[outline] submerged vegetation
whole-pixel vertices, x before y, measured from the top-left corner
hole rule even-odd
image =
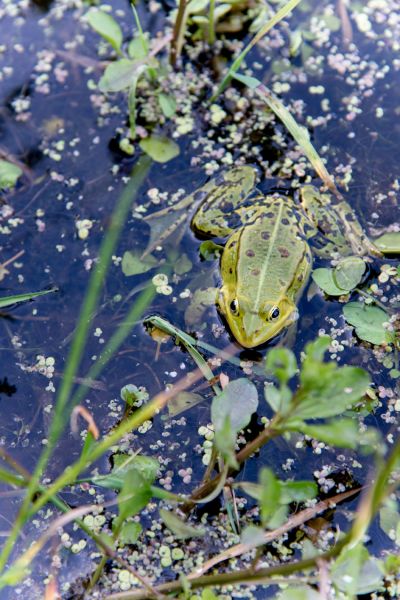
[[[12,126],[1,150],[0,279],[10,285],[0,299],[5,338],[3,352],[16,357],[3,362],[28,387],[29,376],[35,382],[28,399],[45,424],[35,438],[26,422],[12,444],[6,428],[2,436],[0,478],[6,492],[1,500],[8,528],[0,554],[0,589],[26,597],[135,599],[176,597],[197,600],[220,598],[275,598],[282,600],[397,598],[400,594],[399,464],[399,260],[398,192],[400,188],[385,113],[398,114],[398,109],[374,104],[395,93],[400,39],[400,22],[392,0],[356,2],[180,0],[172,9],[169,4],[55,0],[42,15],[23,1],[1,3],[0,17],[20,34],[19,43],[6,36],[1,51],[8,58],[29,52],[22,35],[27,17],[39,25],[49,47],[39,45],[29,71],[29,86],[21,85],[3,101]],[[372,256],[341,256],[336,252],[315,262],[306,298],[296,300],[300,316],[287,335],[269,346],[243,351],[216,315],[214,282],[228,226],[212,239],[194,240],[189,227],[205,175],[217,177],[203,189],[218,189],[220,172],[251,163],[258,171],[258,198],[277,193],[287,202],[310,182],[332,194],[334,211],[346,199],[365,226],[372,223]],[[43,274],[62,290],[18,319],[6,311],[10,305],[55,291]],[[391,145],[386,159],[374,155],[374,173],[368,181],[364,144],[378,145],[379,122],[384,124],[383,145]],[[43,108],[36,98],[58,96],[72,98],[68,107]],[[25,255],[31,254],[37,293],[22,294],[19,285],[32,282]],[[17,150],[20,133],[37,139],[38,151]],[[251,220],[251,196],[249,207],[236,209],[244,228]],[[26,225],[26,248],[17,252],[17,232]],[[10,396],[16,392],[1,372],[0,392]],[[364,104],[377,125],[359,124]],[[57,233],[38,249],[33,241],[50,230]],[[14,75],[6,62],[0,72],[5,82]],[[279,247],[280,258],[287,257],[287,236]],[[267,307],[271,320],[279,317],[275,304]],[[28,319],[37,326],[36,336],[27,331]],[[234,316],[240,308],[236,297],[230,304]],[[211,206],[212,220],[222,216]]]

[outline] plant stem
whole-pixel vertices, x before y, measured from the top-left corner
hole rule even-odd
[[[268,428],[265,429],[253,440],[244,446],[236,455],[236,462],[240,465],[248,458],[258,450],[270,440],[278,435],[279,435],[279,430],[275,429],[277,422],[273,423],[273,420]],[[219,484],[223,473],[218,473],[214,478],[204,482],[193,491],[190,497],[190,499],[181,506],[181,510],[187,513],[194,508],[196,501],[208,496]],[[233,469],[229,473],[230,474],[234,473]]]
[[[191,589],[196,589],[211,586],[219,586],[239,584],[274,583],[273,577],[278,576],[288,576],[299,571],[308,570],[316,566],[317,562],[321,560],[329,560],[338,555],[344,545],[345,539],[336,545],[333,549],[325,553],[312,558],[290,563],[262,569],[255,571],[252,568],[239,571],[202,576],[195,579],[190,580]],[[137,592],[124,592],[108,595],[106,600],[149,600],[155,597],[148,590],[141,590]],[[183,588],[183,582],[178,580],[159,585],[153,589],[158,592],[167,593],[180,592]]]
[[[171,41],[170,52],[170,64],[174,67],[176,66],[176,62],[179,56],[180,56],[183,33],[182,31],[185,25],[185,17],[188,0],[179,0],[179,3],[177,15],[173,30],[173,36]]]
[[[215,34],[215,25],[214,21],[215,17],[214,18],[215,6],[215,0],[210,0],[209,13],[209,20],[208,37],[208,41],[210,46],[212,46],[215,42],[216,37]]]

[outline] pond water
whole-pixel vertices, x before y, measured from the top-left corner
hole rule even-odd
[[[86,288],[114,208],[140,152],[138,144],[132,157],[121,149],[120,142],[127,135],[127,107],[125,94],[103,94],[96,88],[106,62],[116,56],[82,18],[91,4],[78,0],[37,2],[0,0],[0,157],[18,163],[24,170],[15,190],[4,191],[0,200],[0,263],[11,262],[0,272],[2,297],[57,285],[60,291],[5,311],[1,318],[0,407],[0,444],[15,460],[31,473],[48,435],[53,406]],[[290,107],[297,121],[308,128],[312,141],[336,179],[366,229],[376,236],[391,225],[398,231],[400,112],[399,78],[400,16],[395,1],[350,2],[348,12],[353,40],[347,46],[335,3],[309,1],[267,36],[250,54],[246,66]],[[125,277],[120,264],[126,251],[140,253],[149,241],[150,229],[140,218],[142,206],[150,204],[149,212],[198,188],[214,173],[235,163],[249,163],[259,167],[261,191],[280,190],[288,194],[308,179],[319,183],[311,166],[287,132],[250,92],[235,84],[218,99],[210,113],[203,101],[239,43],[232,32],[224,45],[218,41],[215,53],[202,51],[200,43],[190,49],[174,75],[170,71],[162,85],[176,100],[178,113],[161,126],[162,134],[178,142],[181,154],[167,163],[152,163],[121,236],[102,289],[78,375],[83,379],[137,296],[156,274],[168,274],[169,293],[157,293],[144,315],[161,315],[185,331],[184,313],[189,301],[189,290],[219,283],[218,260],[199,260],[200,242],[186,225],[172,255],[155,249],[155,266],[145,273]],[[170,340],[158,347],[139,320],[126,340],[87,391],[82,404],[91,412],[103,436],[123,417],[124,408],[119,392],[124,385],[144,386],[151,397],[195,368],[190,356]],[[378,396],[376,410],[365,419],[391,441],[398,421],[398,385],[388,372],[395,367],[393,356],[385,361],[383,350],[358,341],[343,321],[341,302],[323,297],[312,288],[300,299],[298,328],[289,341],[298,358],[305,344],[323,330],[338,340],[327,355],[344,363],[363,366],[371,373]],[[203,400],[188,411],[166,420],[158,416],[144,428],[127,436],[123,446],[156,457],[160,463],[159,485],[175,492],[190,493],[203,476],[204,435],[198,429],[210,423],[211,388],[198,385]],[[352,452],[328,448],[316,442],[301,444],[279,438],[268,445],[237,474],[240,480],[255,480],[261,464],[271,466],[279,478],[312,479],[320,474],[321,486],[336,493],[346,481],[366,482],[372,463]],[[79,553],[70,544],[85,537],[68,526],[66,539],[55,536],[34,564],[33,572],[17,588],[22,597],[42,598],[45,578],[53,569],[64,598],[80,597],[73,583],[93,573],[95,545],[91,542]],[[170,33],[169,4],[152,1],[137,5],[142,27],[162,48],[157,56],[162,62]],[[67,428],[45,474],[51,480],[80,454],[83,437]],[[197,336],[220,350],[233,342],[215,308],[209,308]],[[371,266],[369,282],[381,285],[380,300],[393,308],[399,300],[395,277],[382,279],[382,265],[398,266],[398,259],[376,259]],[[225,363],[222,370],[232,379],[254,371],[277,340],[257,350],[235,349],[242,366]],[[1,532],[6,539],[23,495],[3,484],[0,494]],[[148,87],[139,91],[137,105],[139,136],[157,125],[157,109]],[[15,546],[13,558],[42,533],[56,515],[43,509]],[[77,485],[62,497],[72,506],[116,499],[113,491],[96,490],[93,498]],[[128,1],[114,0],[108,4],[128,41],[135,25]],[[393,549],[393,541],[375,524],[369,550],[379,554]],[[333,518],[332,527],[347,528],[347,513],[357,505],[351,500]],[[92,597],[100,597],[106,582],[115,591],[120,590],[118,576],[111,569]],[[258,419],[253,418],[248,437],[262,429],[261,416],[268,414],[267,405],[260,404]],[[222,548],[212,537],[196,547],[207,556]],[[106,457],[97,464],[98,472],[107,473],[111,464]],[[170,580],[180,568],[165,568],[161,576]],[[143,518],[150,528],[156,509],[155,504]],[[0,598],[15,598],[15,588],[0,591]],[[304,32],[302,49],[294,50],[300,30]],[[150,558],[144,559],[149,577],[153,575]],[[253,375],[262,393],[262,376]],[[264,589],[259,598],[275,594]]]

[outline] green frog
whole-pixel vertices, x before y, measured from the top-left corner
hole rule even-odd
[[[304,186],[296,199],[278,194],[264,195],[256,191],[256,170],[250,166],[239,166],[223,173],[179,203],[179,207],[188,210],[195,207],[191,222],[192,229],[203,236],[214,238],[226,238],[220,261],[222,285],[214,294],[213,300],[224,317],[232,334],[239,344],[246,348],[252,348],[265,343],[293,323],[298,318],[297,303],[306,285],[312,269],[313,255],[330,258],[354,255],[363,256],[381,256],[384,249],[369,239],[350,206],[344,199],[321,193],[313,186]],[[197,293],[197,299],[205,310],[205,297],[210,298],[210,289]],[[198,303],[195,314],[190,306],[188,312],[193,322],[193,314],[199,317],[201,313]],[[168,236],[172,226],[168,224],[162,237]],[[168,208],[155,214],[172,213],[172,209]]]

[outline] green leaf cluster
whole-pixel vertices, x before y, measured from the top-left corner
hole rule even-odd
[[[86,20],[93,29],[110,44],[117,53],[119,58],[107,66],[98,84],[99,89],[104,93],[126,92],[128,96],[128,105],[130,129],[130,137],[133,141],[136,136],[136,118],[137,90],[140,78],[146,77],[153,85],[161,113],[167,118],[172,117],[176,110],[176,102],[174,98],[160,89],[159,82],[163,72],[157,59],[151,55],[149,41],[141,26],[135,7],[131,5],[137,26],[137,35],[130,40],[125,54],[123,48],[123,34],[119,25],[111,15],[99,9],[89,11],[86,16]],[[155,135],[151,135],[140,142],[141,149],[157,162],[166,162],[177,156],[180,151],[179,146],[173,141],[167,138]],[[119,146],[130,155],[135,151],[128,140],[122,140]]]
[[[318,491],[318,487],[314,482],[308,481],[282,481],[278,480],[271,469],[267,468],[263,468],[260,472],[259,477],[259,484],[243,482],[239,485],[243,491],[258,501],[260,509],[261,522],[264,528],[274,529],[280,526],[286,521],[289,509],[289,504],[293,502],[297,503],[312,499],[316,497]]]
[[[279,386],[268,384],[265,389],[265,399],[276,414],[275,423],[280,432],[289,431],[297,431],[332,445],[353,448],[360,442],[357,421],[347,417],[337,418],[362,400],[370,384],[369,375],[361,368],[349,366],[340,366],[334,361],[324,362],[323,357],[330,343],[329,336],[323,336],[306,346],[304,358],[299,375],[299,385],[294,394],[287,383],[295,375],[298,369],[294,354],[288,349],[274,349],[269,352],[266,363],[266,369],[279,381]],[[328,419],[336,417],[324,423],[312,423],[318,419]]]

